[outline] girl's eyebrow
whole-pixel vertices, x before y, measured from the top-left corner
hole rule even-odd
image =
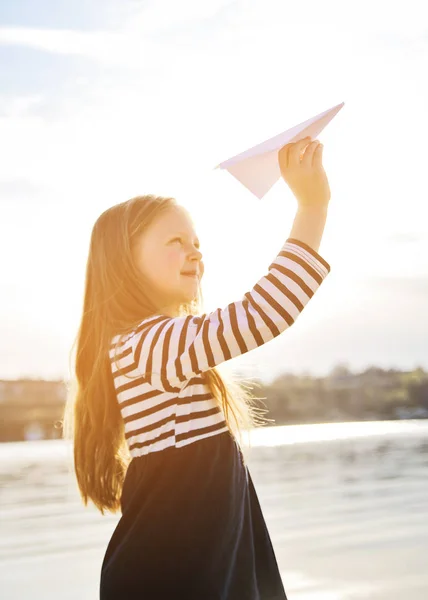
[[[181,235],[186,237],[187,234],[184,232],[177,232],[178,235]],[[195,240],[198,245],[200,245],[200,242],[197,236],[195,239]]]

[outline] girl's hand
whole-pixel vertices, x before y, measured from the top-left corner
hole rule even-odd
[[[279,150],[278,155],[281,175],[290,188],[296,198],[299,208],[326,208],[330,200],[331,192],[326,174],[322,164],[322,154],[323,146],[316,140],[310,143],[311,138],[309,136],[297,142],[287,144]]]

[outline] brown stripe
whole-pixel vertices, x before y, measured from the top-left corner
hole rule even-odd
[[[302,303],[289,288],[282,283],[273,273],[269,273],[266,277],[275,287],[295,305],[299,312],[303,311],[304,306]]]
[[[192,370],[193,373],[201,373],[201,369],[199,369],[197,358],[196,354],[194,340],[188,347]],[[199,334],[199,332],[203,326],[204,320],[206,316],[205,313],[200,317],[194,317],[193,322],[197,324],[196,332],[195,337]]]
[[[236,311],[236,304],[232,302],[229,306],[229,311],[232,333],[233,333],[239,347],[241,355],[249,351],[248,349],[239,328]]]
[[[245,296],[253,307],[259,314],[271,332],[273,337],[278,336],[280,332],[275,324],[264,312],[261,308],[252,297],[251,292],[246,292]],[[254,290],[259,292],[262,288],[257,284],[255,285]]]
[[[311,254],[315,259],[316,259],[330,272],[331,268],[328,262],[322,257],[312,248],[307,244],[301,241],[294,238],[287,238],[286,242],[295,244],[301,247]]]
[[[263,339],[257,327],[253,316],[249,310],[249,303],[247,299],[242,301],[242,304],[247,316],[247,320],[249,324],[250,331],[251,331],[257,344],[257,346],[261,346],[263,343]]]
[[[110,358],[110,363],[113,364],[117,361],[122,359],[129,355],[130,354],[132,354],[132,346],[130,346],[120,354],[117,355],[112,358]]]
[[[178,347],[178,355],[175,367],[178,379],[183,383],[186,379],[184,375],[183,376],[183,371],[181,361],[181,355],[185,352],[185,347],[189,325],[194,316],[188,315],[185,319],[183,326],[181,330],[180,335]]]
[[[135,449],[144,447],[163,440],[171,437],[174,438],[175,434],[175,430],[170,430],[172,431],[165,432],[157,438],[154,440],[147,440],[143,442],[137,442],[133,444],[130,445],[129,450],[131,452]]]
[[[132,337],[142,331],[147,327],[149,327],[154,324],[166,318],[165,316],[160,316],[155,318],[153,317],[148,323],[146,318],[136,329],[131,332],[128,332],[124,334],[127,338],[119,343],[117,342],[110,345],[110,350],[113,350],[117,343],[119,348],[124,345],[129,337]]]
[[[196,419],[205,418],[212,415],[220,413],[221,411],[220,407],[218,406],[202,411],[194,412],[188,415],[178,415],[176,418],[176,423],[181,423],[188,422],[192,421]]]
[[[310,298],[314,295],[314,291],[306,284],[304,280],[295,273],[282,265],[275,263],[274,265],[276,269],[293,281],[304,291],[306,295]]]
[[[170,398],[172,399],[166,400],[159,404],[149,408],[141,410],[137,413],[123,417],[124,422],[127,423],[158,413],[160,411],[176,404],[176,398]],[[175,419],[175,414],[173,414],[163,418],[162,423],[168,422]],[[148,431],[156,428],[155,424],[150,424],[146,426]]]
[[[323,280],[322,276],[311,266],[303,259],[297,255],[291,252],[285,251],[281,251],[279,256],[293,260],[295,262],[305,269],[310,276],[320,285]]]
[[[114,380],[121,376],[124,376],[130,373],[135,370],[136,366],[135,362],[127,366],[119,369],[112,373],[113,380]]]
[[[171,318],[165,315],[161,315],[148,321],[146,320],[141,323],[135,330],[134,335],[136,335],[142,331],[147,327],[148,328],[164,320],[169,320],[167,319]]]
[[[210,347],[209,331],[210,323],[209,319],[206,319],[203,325],[202,332],[202,337],[203,345],[207,359],[207,363],[210,367],[214,367],[216,364],[211,346]]]
[[[158,390],[152,390],[142,394],[140,394],[131,398],[121,401],[119,398],[118,400],[121,410],[127,407],[137,403],[143,402],[157,396],[162,394],[162,391]]]
[[[192,394],[189,396],[182,397],[177,399],[177,404],[181,406],[181,405],[185,405],[190,404],[195,400],[199,401],[203,401],[212,399],[213,397],[211,393],[212,392],[204,392],[206,393]],[[186,389],[188,389],[188,386],[186,386]]]
[[[171,385],[167,378],[167,370],[170,342],[174,325],[174,322],[172,322],[165,335],[163,342],[162,350],[161,369],[160,378],[161,376],[162,385],[165,391],[170,392],[178,392],[180,388]]]
[[[288,312],[263,288],[257,284],[258,292],[275,311],[282,316],[289,326],[293,324],[294,320]],[[278,332],[276,335],[279,335],[280,332],[275,325]]]
[[[117,387],[116,389],[116,393],[118,394],[129,389],[131,389],[137,386],[147,382],[147,377],[142,376],[138,376],[138,377],[132,379],[128,382]],[[137,366],[135,362],[134,367],[136,367]]]
[[[224,323],[221,316],[221,308],[217,309],[217,314],[219,325],[217,332],[217,336],[220,346],[222,350],[224,359],[225,361],[231,359],[231,353],[224,335]]]
[[[178,442],[192,438],[201,435],[215,431],[222,428],[227,425],[225,420],[224,420],[219,423],[189,432],[182,433],[180,434],[176,434],[176,442]]]
[[[148,381],[151,385],[152,372],[153,364],[153,355],[154,349],[162,331],[166,326],[169,320],[166,321],[159,326],[152,340],[148,354],[147,364],[145,373],[148,377]],[[138,361],[139,363],[139,356]]]
[[[134,356],[136,364],[139,364],[141,355],[142,348],[144,341],[152,328],[148,327],[145,331],[140,334],[136,347],[134,354]],[[166,322],[170,319],[168,319],[164,321]]]

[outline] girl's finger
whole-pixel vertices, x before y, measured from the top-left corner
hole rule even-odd
[[[320,143],[319,140],[314,140],[306,149],[305,153],[302,160],[302,166],[303,166],[307,167],[312,165],[313,161],[313,156]]]
[[[278,154],[281,164],[286,168],[292,164],[296,165],[300,163],[300,150],[301,148],[306,146],[310,141],[312,137],[308,136],[296,142],[291,142],[285,145],[280,149]],[[299,157],[298,161],[294,157],[290,162],[290,154],[291,152],[295,153],[296,157]]]
[[[289,167],[288,166],[288,153],[290,146],[290,144],[286,144],[280,149],[278,153],[278,157],[280,164],[281,165],[285,168]]]
[[[311,137],[307,137],[291,145],[288,155],[288,165],[291,166],[296,166],[296,167],[300,165],[300,160],[302,149],[303,148],[308,145],[310,138]]]
[[[320,143],[316,149],[314,153],[313,159],[313,163],[312,163],[314,167],[318,167],[322,165],[323,150],[324,146]]]

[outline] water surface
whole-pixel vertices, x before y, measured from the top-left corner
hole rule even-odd
[[[251,445],[244,450],[271,536],[289,600],[396,600],[401,599],[428,600],[428,420],[410,420],[405,421],[342,423],[262,428],[251,433]],[[101,515],[93,506],[83,507],[71,469],[71,448],[61,440],[0,443],[1,513],[0,534],[0,579],[2,586],[2,600],[97,600],[100,569],[106,547],[120,515]]]

